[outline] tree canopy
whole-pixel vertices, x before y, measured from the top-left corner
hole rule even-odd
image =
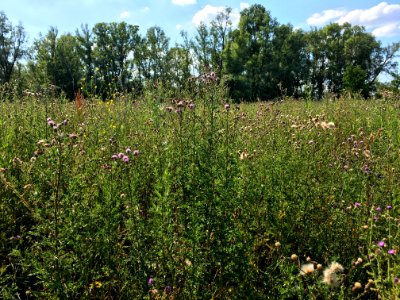
[[[194,37],[189,38],[186,32],[182,32],[182,43],[172,45],[162,28],[156,26],[149,28],[143,37],[139,32],[139,26],[122,22],[98,23],[92,28],[84,25],[74,33],[59,35],[56,27],[51,27],[47,34],[35,40],[29,56],[25,55],[27,43],[25,31],[22,24],[13,27],[4,12],[0,12],[0,84],[9,82],[20,73],[16,72],[16,64],[24,58],[25,74],[23,83],[25,88],[36,89],[50,84],[54,86],[68,98],[73,98],[79,88],[86,93],[106,99],[116,92],[137,94],[144,88],[160,85],[178,93],[193,76],[212,73],[217,83],[226,86],[232,99],[249,101],[275,99],[286,96],[301,97],[307,90],[316,100],[328,93],[339,96],[344,92],[359,93],[368,98],[376,89],[378,76],[384,73],[392,74],[396,80],[397,63],[395,59],[400,47],[400,42],[385,46],[361,26],[334,23],[307,31],[296,29],[290,24],[280,24],[263,5],[257,4],[242,10],[237,28],[232,27],[230,7],[220,12],[210,24],[200,24]]]

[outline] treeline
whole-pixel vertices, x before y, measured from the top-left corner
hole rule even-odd
[[[286,96],[320,98],[329,93],[339,97],[344,91],[361,94],[366,98],[376,91],[379,74],[388,73],[394,76],[393,84],[399,85],[399,78],[396,72],[395,56],[400,47],[400,42],[385,47],[363,27],[346,23],[341,25],[335,23],[308,31],[293,28],[291,24],[281,24],[261,5],[254,5],[241,11],[239,26],[234,30],[231,26],[231,8],[226,8],[209,25],[200,24],[194,37],[189,37],[186,32],[181,32],[182,42],[171,46],[170,40],[162,29],[156,26],[149,28],[143,37],[139,32],[139,26],[124,23],[98,23],[92,28],[84,25],[74,33],[60,35],[56,27],[50,28],[47,34],[36,39],[31,47],[27,47],[26,33],[22,25],[12,26],[4,12],[0,13],[0,84],[8,86],[8,92],[21,93],[25,91],[38,92],[52,86],[55,93],[62,93],[68,98],[73,99],[77,90],[106,99],[117,93],[129,93],[134,97],[141,94],[145,88],[163,87],[175,95],[193,83],[193,78],[203,75],[211,76],[218,84],[226,86],[231,97],[236,100],[254,101],[258,99],[274,99]]]

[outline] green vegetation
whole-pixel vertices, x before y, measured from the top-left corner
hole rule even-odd
[[[400,107],[397,101],[352,99],[326,100],[316,102],[290,101],[233,105],[211,80],[197,82],[196,96],[185,95],[179,100],[168,99],[163,90],[154,90],[133,103],[123,96],[104,102],[93,98],[72,103],[48,96],[0,103],[0,297],[7,299],[90,299],[332,299],[391,298],[400,294],[400,278],[399,186]]]

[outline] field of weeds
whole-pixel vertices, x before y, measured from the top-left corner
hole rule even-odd
[[[159,94],[149,94],[138,100],[115,99],[105,102],[91,98],[68,104],[50,97],[28,98],[12,103],[0,102],[0,298],[7,299],[353,299],[394,299],[400,294],[399,235],[400,187],[399,181],[400,163],[400,104],[394,101],[346,99],[309,102],[288,100],[280,102],[245,104],[232,104],[211,88],[205,94],[185,99],[165,99]]]

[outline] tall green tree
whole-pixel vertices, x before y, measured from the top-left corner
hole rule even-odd
[[[223,72],[223,68],[224,52],[226,48],[229,41],[229,37],[231,32],[231,27],[232,23],[230,17],[232,9],[228,7],[223,11],[218,13],[215,19],[211,21],[210,31],[209,31],[212,39],[211,46],[211,66],[212,70],[216,73],[217,78],[222,78]]]
[[[89,29],[87,24],[81,26],[81,31],[77,30],[76,35],[79,46],[78,47],[78,52],[81,60],[83,64],[84,80],[84,88],[86,91],[93,92],[94,87],[95,83],[94,78],[94,55],[93,50],[94,46],[93,35],[92,31]]]
[[[242,11],[238,28],[233,32],[232,43],[228,48],[227,57],[230,59],[227,63],[227,70],[230,75],[230,79],[228,83],[234,98],[247,100],[266,99],[274,96],[273,91],[275,88],[271,80],[271,76],[272,44],[274,30],[277,25],[277,21],[271,17],[270,13],[261,5],[253,5]]]
[[[142,69],[144,77],[149,81],[154,83],[158,81],[165,85],[168,79],[168,65],[169,39],[161,28],[157,26],[155,26],[148,29],[145,38],[141,47],[142,51],[141,60]]]
[[[130,87],[129,81],[132,79],[132,73],[130,69],[130,57],[134,55],[134,51],[139,40],[138,31],[139,27],[134,25],[130,25],[124,22],[118,23],[98,23],[93,27],[94,41],[94,50],[96,78],[99,82],[100,92],[103,98],[109,97],[113,91],[128,91]]]
[[[291,25],[279,25],[275,27],[274,36],[272,43],[272,58],[270,62],[271,66],[270,75],[271,73],[272,87],[273,89],[271,93],[274,97],[279,96],[293,96],[297,98],[301,96],[302,88],[307,81],[308,75],[308,63],[306,51],[306,44],[305,35],[302,30],[294,30]]]
[[[4,12],[0,12],[0,84],[5,83],[10,81],[13,72],[17,62],[24,56],[25,52],[26,34],[24,29],[22,25],[13,26],[9,20]]]
[[[51,84],[57,87],[66,94],[69,99],[73,99],[82,77],[82,66],[78,50],[79,46],[76,36],[69,34],[62,35],[58,38],[58,30],[53,26],[49,31],[46,36],[34,42],[34,48],[35,52],[34,57],[34,61],[29,65],[31,72],[37,81],[37,84],[43,86]]]

